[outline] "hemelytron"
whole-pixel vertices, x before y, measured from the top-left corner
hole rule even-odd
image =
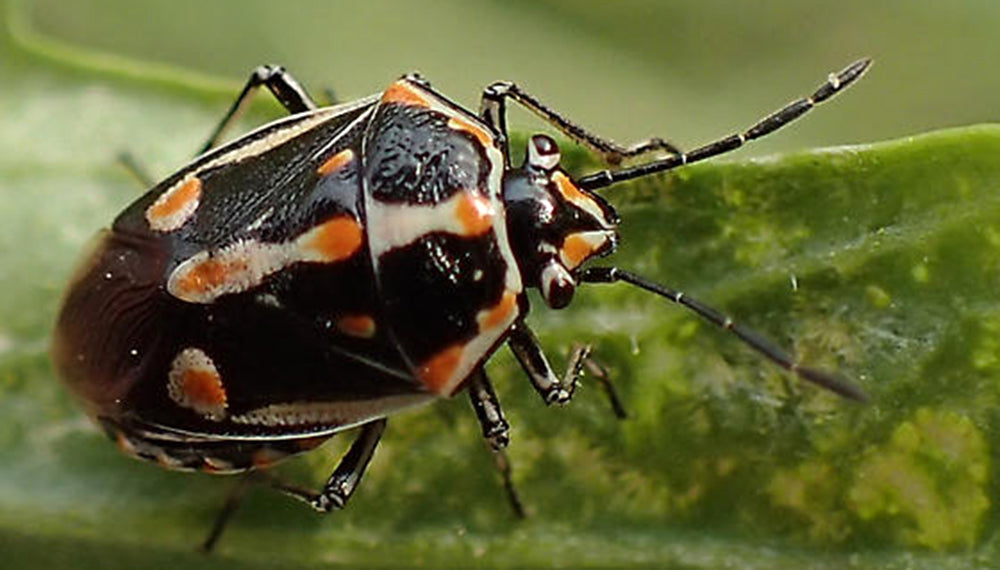
[[[529,309],[526,289],[536,288],[550,309],[566,307],[581,284],[625,282],[684,306],[735,335],[771,361],[801,377],[849,398],[864,399],[862,391],[829,373],[807,367],[755,333],[695,299],[615,266],[595,267],[588,263],[615,250],[619,218],[597,189],[720,155],[784,126],[856,81],[871,64],[866,58],[833,75],[809,97],[796,100],[747,129],[686,153],[658,138],[623,147],[574,124],[512,82],[497,82],[485,88],[478,113],[464,109],[414,74],[401,78],[381,93],[346,104],[319,108],[291,76],[279,67],[259,67],[205,145],[201,156],[155,186],[121,213],[99,239],[73,279],[55,329],[53,356],[60,375],[104,430],[127,453],[175,469],[228,473],[264,470],[281,459],[314,448],[339,431],[360,427],[354,443],[319,493],[273,484],[324,512],[345,506],[379,442],[389,414],[467,389],[486,438],[497,451],[508,443],[508,426],[483,364],[502,345],[507,345],[546,404],[569,401],[588,351],[576,350],[564,375],[556,374],[524,318]],[[523,165],[511,165],[506,120],[506,103],[518,102],[614,166],[629,158],[637,165],[612,168],[574,179],[560,167],[560,152],[554,139],[540,133],[529,138]],[[258,87],[265,85],[291,114],[227,144],[216,143]]]

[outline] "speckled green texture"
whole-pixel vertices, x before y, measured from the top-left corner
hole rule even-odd
[[[590,379],[565,409],[545,409],[504,350],[490,366],[514,430],[510,455],[531,519],[518,523],[510,513],[464,397],[394,418],[367,477],[348,510],[323,519],[273,492],[252,492],[210,562],[190,552],[204,535],[232,480],[172,473],[124,458],[89,424],[55,379],[45,349],[63,283],[88,237],[138,194],[133,182],[113,164],[115,152],[130,142],[158,173],[180,165],[227,102],[181,83],[169,90],[54,68],[0,42],[0,219],[0,551],[5,567],[135,568],[652,566],[682,568],[987,568],[999,561],[1000,489],[994,472],[1000,401],[1000,126],[975,126],[878,144],[696,166],[605,192],[621,212],[623,244],[614,261],[710,302],[797,352],[806,362],[840,370],[870,392],[872,404],[858,405],[802,385],[734,340],[674,306],[623,286],[582,288],[571,310],[550,313],[537,302],[531,320],[558,365],[573,341],[590,342],[613,376],[631,417],[617,422]],[[346,443],[339,440],[281,469],[287,477],[320,482]],[[575,169],[591,168],[578,151],[569,151]]]
[[[992,502],[987,495],[990,478],[990,458],[984,437],[969,418],[956,412],[919,408],[912,419],[900,423],[885,444],[873,446],[855,472],[855,481],[849,492],[850,508],[863,520],[879,523],[873,528],[889,529],[892,537],[905,543],[940,549],[947,547],[972,547],[975,543]]]

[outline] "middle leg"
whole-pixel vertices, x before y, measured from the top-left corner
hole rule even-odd
[[[518,493],[512,479],[512,469],[510,460],[506,453],[505,448],[509,442],[509,425],[506,420],[494,390],[484,372],[480,370],[472,379],[469,386],[469,393],[472,404],[482,428],[483,435],[490,446],[496,466],[501,476],[509,504],[518,518],[525,518],[526,514]]]

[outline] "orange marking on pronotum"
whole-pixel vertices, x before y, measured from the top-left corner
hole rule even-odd
[[[373,318],[368,315],[361,314],[359,315],[347,315],[340,318],[336,321],[336,326],[339,331],[350,336],[367,339],[372,338],[375,334],[376,328],[376,324]]]
[[[482,313],[479,319],[480,330],[489,330],[505,323],[514,312],[516,305],[516,295],[510,291],[505,291],[500,301],[492,308]]]
[[[455,211],[464,231],[464,236],[477,236],[487,232],[492,228],[495,213],[493,205],[488,198],[471,191],[464,191],[459,198]]]
[[[146,211],[147,221],[154,230],[167,231],[178,228],[195,212],[201,196],[202,186],[201,178],[192,177],[185,182],[172,188],[160,196]]]
[[[346,149],[339,152],[324,162],[317,170],[318,174],[325,176],[339,170],[351,162],[354,158],[354,152],[350,149]]]
[[[387,103],[395,103],[405,105],[423,107],[425,108],[430,107],[430,103],[422,92],[404,80],[400,80],[392,84],[382,95],[382,102]]]
[[[343,260],[354,254],[361,246],[363,237],[361,226],[351,216],[341,215],[328,220],[317,226],[299,238],[299,243],[305,254],[305,261],[335,262]]]
[[[441,351],[432,357],[419,368],[418,374],[419,378],[427,388],[436,393],[442,393],[451,380],[454,373],[462,358],[463,345],[454,345]]]
[[[571,234],[565,238],[560,252],[567,265],[567,269],[572,269],[578,266],[588,257],[594,252],[592,244],[584,238],[575,234]]]
[[[494,138],[491,134],[479,126],[466,119],[459,117],[451,117],[448,122],[448,127],[457,130],[466,132],[476,137],[483,146],[489,147],[493,145]]]

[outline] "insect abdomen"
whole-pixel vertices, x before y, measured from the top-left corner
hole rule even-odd
[[[162,295],[162,275],[169,256],[160,243],[105,229],[96,236],[93,251],[80,266],[68,290],[54,334],[53,358],[60,375],[93,414],[117,416],[128,393],[137,382],[141,382],[155,362],[162,343],[164,328],[170,328],[175,315]]]

